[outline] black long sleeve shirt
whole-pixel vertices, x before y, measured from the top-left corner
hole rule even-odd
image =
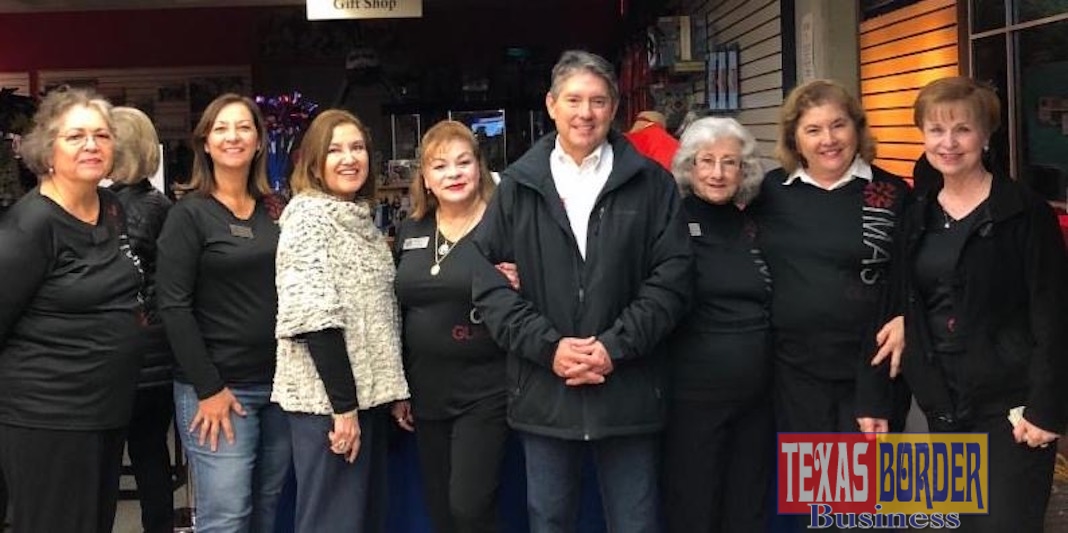
[[[213,197],[195,194],[185,198],[172,208],[158,241],[157,291],[161,316],[180,367],[176,373],[176,380],[191,383],[201,399],[212,396],[230,384],[271,384],[274,372],[276,343],[274,334],[277,303],[275,284],[275,259],[279,230],[262,199],[258,201],[249,220],[240,220]]]
[[[770,317],[771,281],[766,265],[756,245],[756,227],[734,204],[712,205],[692,195],[681,202],[691,238],[695,268],[694,306],[669,340],[673,396],[677,398],[709,401],[742,402],[764,396],[771,377]]]
[[[128,423],[141,358],[132,345],[138,330],[136,315],[141,275],[130,250],[123,211],[113,193],[99,189],[100,213],[96,225],[81,222],[35,188],[0,219],[0,275],[5,287],[0,293],[0,422],[16,426],[51,429],[80,430],[116,429]]]

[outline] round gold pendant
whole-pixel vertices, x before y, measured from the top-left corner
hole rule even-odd
[[[432,276],[436,276],[440,273],[440,267],[437,263],[430,268],[430,273]]]

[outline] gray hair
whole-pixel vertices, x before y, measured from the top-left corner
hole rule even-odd
[[[613,102],[619,102],[619,90],[614,69],[610,63],[601,56],[582,50],[568,50],[563,53],[558,61],[553,67],[550,93],[554,99],[559,97],[563,83],[572,76],[581,72],[588,72],[601,78],[606,82]]]
[[[738,140],[742,146],[742,180],[732,200],[737,204],[745,205],[751,202],[758,194],[763,178],[762,167],[756,155],[756,140],[748,130],[733,118],[705,117],[695,121],[687,127],[680,141],[680,145],[673,159],[672,171],[683,194],[692,194],[692,184],[691,180],[697,152],[705,146],[721,139],[730,138]]]
[[[49,174],[53,163],[53,145],[59,133],[60,123],[69,111],[76,107],[84,107],[95,110],[103,117],[109,129],[113,129],[111,114],[111,104],[92,89],[61,86],[47,94],[43,99],[34,117],[32,130],[22,138],[19,154],[24,163],[31,172],[40,177]]]

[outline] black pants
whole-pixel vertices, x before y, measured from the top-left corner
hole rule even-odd
[[[14,517],[13,532],[111,533],[115,516],[124,437],[123,430],[72,431],[37,429],[0,425],[0,465],[7,479]]]
[[[167,441],[168,431],[171,426],[174,413],[173,385],[138,389],[134,400],[132,416],[127,435],[128,453],[135,478],[140,502],[142,527],[146,533],[168,533],[173,531],[174,507],[173,494],[172,465]]]
[[[498,522],[498,492],[501,468],[508,431],[505,415],[507,402],[503,396],[483,400],[458,417],[445,420],[417,420],[416,429],[417,443],[430,517],[436,533],[453,533],[496,532],[504,529]]]
[[[1007,531],[1030,532],[1041,532],[1050,495],[1056,456],[1056,442],[1051,443],[1047,448],[1031,448],[1025,444],[1016,443],[1012,435],[1012,427],[1005,415],[978,418],[975,423],[959,429],[963,432],[988,433],[988,494],[984,495],[990,511],[989,515],[961,515],[960,531],[972,533],[995,533]]]
[[[722,403],[687,400],[673,400],[669,408],[668,424],[664,436],[664,456],[663,502],[668,533],[761,532],[766,530],[766,493],[772,464],[775,438],[772,404],[768,398],[753,404],[726,405]]]
[[[6,523],[8,496],[6,485],[2,471],[0,471],[0,528],[2,528],[4,523]]]
[[[774,391],[775,405],[775,414],[778,430],[784,432],[859,432],[855,414],[855,383],[851,381],[836,381],[820,379],[790,365],[776,362]]]
[[[858,432],[859,428],[856,421],[855,404],[855,383],[851,381],[837,381],[820,379],[793,366],[777,362],[775,366],[774,406],[777,429],[781,432]],[[809,515],[797,515],[791,520],[789,516],[784,522],[792,522],[792,531],[805,531],[809,524]],[[840,531],[832,527],[826,531]]]

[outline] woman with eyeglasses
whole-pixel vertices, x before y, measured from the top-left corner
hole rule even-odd
[[[24,161],[40,178],[40,185],[21,199],[0,221],[0,277],[6,284],[0,295],[0,466],[9,487],[15,531],[110,532],[114,521],[124,438],[123,429],[130,417],[140,359],[131,342],[135,339],[141,272],[130,248],[123,209],[114,194],[97,185],[111,171],[114,143],[109,104],[97,94],[80,89],[60,89],[45,96],[35,117],[32,131],[24,138],[21,151]]]
[[[763,175],[755,155],[756,141],[750,133],[734,119],[708,117],[693,122],[684,133],[672,168],[684,196],[682,203],[694,253],[694,305],[668,342],[670,358],[669,416],[665,436],[664,504],[668,532],[764,531],[764,506],[774,429],[769,395],[771,364],[769,313],[771,282],[755,240],[755,226],[743,209],[757,194]]]

